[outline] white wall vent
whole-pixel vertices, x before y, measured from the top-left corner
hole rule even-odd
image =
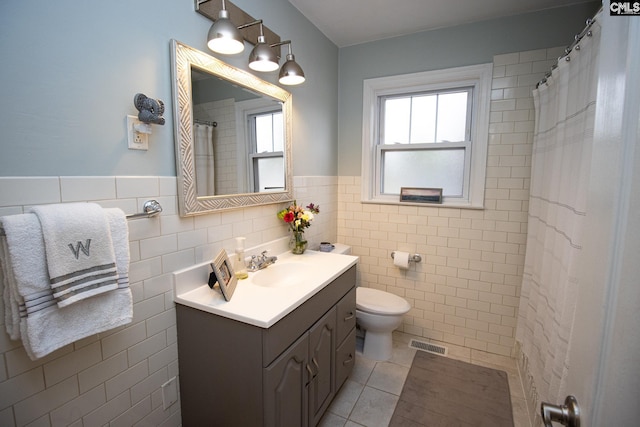
[[[448,348],[447,347],[434,344],[413,339],[411,339],[409,343],[409,347],[415,349],[435,354],[446,356],[448,352]]]

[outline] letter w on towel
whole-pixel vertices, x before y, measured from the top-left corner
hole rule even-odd
[[[40,221],[45,245],[46,261],[50,279],[51,289],[59,307],[63,307],[86,298],[116,289],[118,285],[118,277],[112,240],[107,218],[102,207],[93,203],[72,203],[37,206],[32,208]]]
[[[71,243],[68,245],[71,250],[75,256],[76,259],[78,259],[81,251],[87,256],[90,256],[90,247],[91,239],[87,239],[85,245],[80,241],[78,241],[76,246],[74,247]]]

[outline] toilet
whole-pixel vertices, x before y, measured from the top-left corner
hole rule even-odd
[[[402,324],[403,317],[411,308],[406,300],[396,295],[379,290],[370,288],[358,287],[356,291],[356,320],[360,327],[365,330],[363,356],[369,359],[381,361],[390,359],[392,354],[392,332]]]
[[[404,299],[391,293],[371,288],[356,287],[356,321],[360,328],[365,331],[363,356],[369,359],[381,361],[390,360],[392,353],[392,332],[402,324],[403,317],[411,308],[408,302]],[[336,244],[333,253],[350,254],[351,249],[348,245]]]

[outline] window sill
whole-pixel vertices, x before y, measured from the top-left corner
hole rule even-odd
[[[454,202],[432,203],[422,203],[402,202],[390,200],[381,200],[361,200],[361,203],[366,204],[392,205],[405,206],[427,207],[438,208],[449,208],[462,209],[479,210],[483,210],[486,208],[482,205],[472,205],[467,202]]]

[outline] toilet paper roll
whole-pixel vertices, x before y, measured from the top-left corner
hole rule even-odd
[[[405,252],[395,251],[394,258],[394,265],[400,268],[401,269],[408,269],[409,267],[409,253]]]

